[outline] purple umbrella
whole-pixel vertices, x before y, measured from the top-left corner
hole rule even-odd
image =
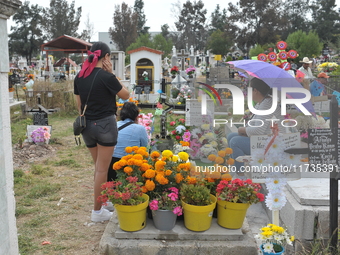
[[[265,62],[257,60],[238,60],[236,61],[232,61],[226,62],[233,68],[246,74],[250,79],[256,77],[264,81],[269,87],[274,88],[281,90],[281,88],[303,88],[303,86],[291,75],[286,71],[272,64]],[[300,93],[292,92],[287,94],[288,97],[297,99],[304,98],[306,94]],[[310,112],[314,114],[315,112],[311,101],[307,101],[309,102],[303,103],[304,107]]]

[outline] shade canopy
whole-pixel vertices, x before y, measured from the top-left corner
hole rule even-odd
[[[87,53],[87,51],[91,48],[92,44],[81,39],[73,37],[67,35],[63,35],[51,41],[46,43],[41,46],[41,50],[50,52],[51,51],[61,51],[67,53]]]

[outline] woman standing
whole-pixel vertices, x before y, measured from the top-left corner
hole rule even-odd
[[[116,95],[123,99],[129,99],[129,93],[127,89],[123,87],[112,73],[112,65],[110,61],[110,49],[104,42],[95,42],[88,53],[88,58],[83,65],[82,70],[79,72],[74,81],[74,93],[76,96],[79,113],[82,114],[85,109],[86,127],[82,133],[83,140],[88,148],[93,159],[95,167],[94,178],[94,208],[91,215],[91,220],[97,222],[111,219],[112,213],[102,207],[102,203],[97,199],[101,193],[101,185],[106,182],[108,168],[111,161],[114,148],[117,142],[116,103]]]

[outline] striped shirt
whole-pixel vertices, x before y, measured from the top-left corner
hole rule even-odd
[[[269,135],[273,132],[271,132],[272,121],[270,120],[265,120],[268,119],[279,119],[279,121],[275,121],[278,123],[279,131],[281,133],[285,133],[285,128],[281,125],[281,121],[285,118],[281,115],[281,108],[279,104],[276,109],[273,113],[266,115],[254,115],[251,120],[251,127],[248,123],[245,129],[246,129],[246,133],[248,137],[252,136],[253,135]],[[255,109],[260,110],[267,110],[271,108],[272,106],[272,98],[270,97],[266,97],[262,102],[255,105]],[[262,122],[263,120],[263,124],[262,126]]]

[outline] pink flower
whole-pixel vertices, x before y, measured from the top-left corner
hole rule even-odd
[[[150,202],[149,205],[150,209],[153,210],[158,210],[158,201],[156,200],[154,200]]]
[[[173,201],[176,201],[178,199],[178,195],[174,193],[170,193],[169,195],[168,193],[168,197]]]
[[[174,208],[173,213],[177,215],[178,216],[182,215],[182,210],[181,206],[178,206]]]
[[[176,122],[174,121],[173,121],[169,123],[170,125],[171,126],[175,126]]]
[[[178,194],[178,189],[175,187],[171,187],[167,189],[176,194]]]
[[[191,134],[188,130],[186,133],[185,131],[182,137],[183,141],[188,142],[189,142],[191,137]]]

